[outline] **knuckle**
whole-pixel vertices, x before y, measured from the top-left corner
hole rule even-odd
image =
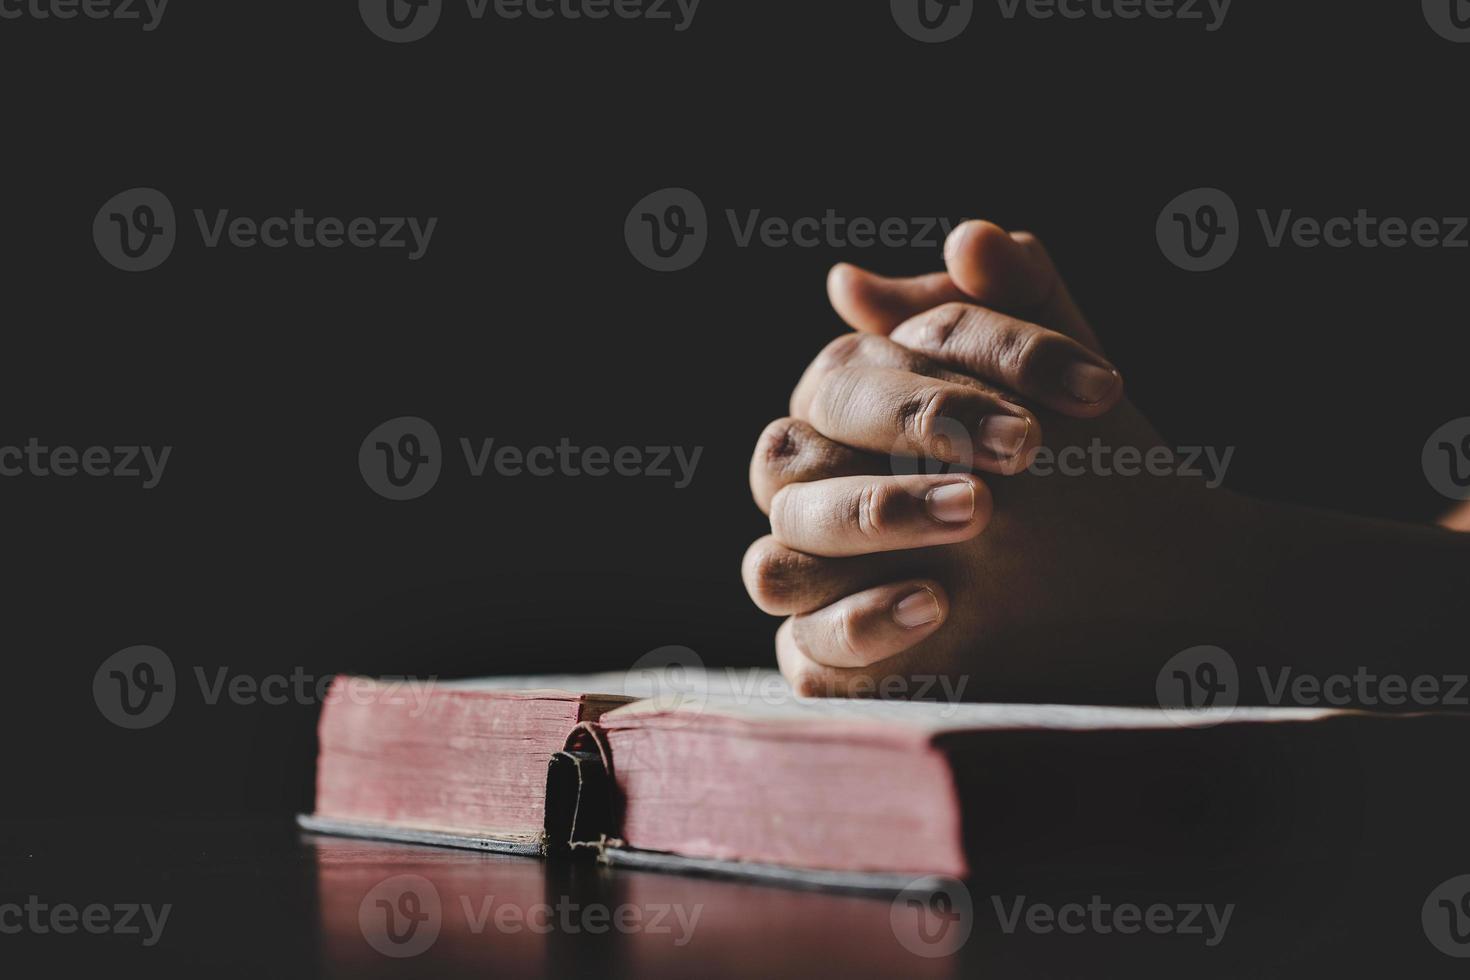
[[[789,484],[777,490],[770,500],[769,515],[773,535],[777,538],[781,537],[783,530],[789,528],[793,522],[793,516],[790,512],[792,508],[791,502],[794,485]]]
[[[742,570],[747,590],[757,606],[767,613],[777,614],[786,609],[796,592],[801,576],[799,555],[787,549],[768,537],[756,541],[747,552]]]
[[[1043,334],[1038,330],[1015,325],[997,332],[996,361],[1007,379],[1023,390],[1036,388],[1045,352],[1042,343]]]
[[[813,362],[813,368],[821,374],[845,366],[858,360],[864,347],[865,335],[849,333],[838,337],[828,343]]]
[[[853,495],[850,501],[848,512],[845,517],[849,527],[856,529],[861,536],[868,539],[881,539],[898,521],[899,500],[892,487],[886,484],[874,482],[864,486]]]
[[[900,326],[892,335],[895,340],[915,349],[933,353],[940,353],[948,350],[961,326],[969,321],[975,310],[973,306],[962,302],[954,301],[940,305],[927,313]]]
[[[955,397],[943,388],[935,386],[925,388],[903,399],[898,407],[897,429],[902,436],[918,447],[928,447],[936,435],[944,431],[956,407]]]
[[[790,468],[800,458],[809,439],[810,430],[805,424],[791,417],[784,417],[768,424],[758,439],[755,457],[757,464],[765,470],[780,473]]]
[[[831,622],[830,631],[830,639],[835,653],[841,657],[843,662],[849,665],[856,665],[866,662],[859,649],[861,639],[857,619],[851,606],[844,604],[837,611]]]

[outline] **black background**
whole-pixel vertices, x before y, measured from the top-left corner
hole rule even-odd
[[[643,21],[471,21],[455,2],[425,41],[393,46],[367,32],[353,4],[172,3],[158,31],[107,21],[0,21],[5,141],[0,241],[6,313],[0,444],[173,445],[163,483],[148,492],[125,480],[2,479],[8,809],[35,814],[285,813],[310,807],[315,707],[203,703],[193,669],[251,675],[347,672],[449,675],[619,668],[653,647],[683,643],[712,663],[770,663],[774,623],[748,604],[738,561],[763,524],[744,483],[750,449],[809,359],[842,327],[825,302],[824,273],[838,259],[905,274],[938,268],[939,250],[736,248],[723,214],[983,217],[1043,236],[1144,409],[1174,443],[1237,446],[1229,484],[1262,495],[1422,522],[1443,508],[1419,468],[1423,439],[1464,410],[1464,250],[1267,249],[1254,210],[1409,217],[1465,214],[1462,94],[1470,53],[1429,30],[1417,5],[1235,2],[1221,31],[1173,21],[1005,21],[986,3],[960,40],[928,47],[899,32],[885,3],[704,1],[689,31]],[[410,263],[402,251],[204,249],[191,221],[194,207],[243,215],[438,216],[428,256]],[[640,478],[467,478],[454,441],[463,436],[513,444],[704,446],[692,486]],[[1154,218],[1174,195],[1202,185],[1229,191],[1248,228],[1239,252],[1222,271],[1191,275],[1168,264],[1154,240]],[[401,414],[430,419],[451,453],[437,488],[419,500],[395,504],[372,494],[357,471],[357,446],[375,425]],[[162,189],[180,214],[181,242],[159,270],[125,275],[99,258],[89,228],[103,201],[135,185]],[[622,238],[633,202],[667,185],[694,189],[712,214],[711,245],[693,269],[661,276],[634,262]],[[137,643],[163,648],[181,675],[179,702],[163,724],[135,733],[112,727],[92,702],[91,677],[108,654]]]

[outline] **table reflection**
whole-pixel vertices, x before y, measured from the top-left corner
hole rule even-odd
[[[536,976],[801,976],[853,974],[933,978],[959,976],[960,960],[942,946],[948,924],[933,916],[946,910],[895,905],[893,897],[806,891],[733,881],[604,867],[591,863],[543,862],[535,859],[307,835],[303,840],[316,856],[323,974],[343,977],[423,975]]]

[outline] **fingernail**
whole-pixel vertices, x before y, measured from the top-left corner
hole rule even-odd
[[[933,488],[926,496],[926,507],[930,515],[936,520],[942,523],[964,524],[972,520],[975,512],[975,496],[973,487],[968,481]]]
[[[1030,423],[1028,419],[1016,416],[1000,415],[991,415],[981,419],[978,431],[978,439],[981,446],[1002,458],[1012,457],[1019,453],[1025,444],[1030,428]]]
[[[1116,371],[1089,363],[1077,362],[1067,368],[1063,377],[1064,386],[1073,397],[1082,402],[1092,404],[1104,401],[1112,392],[1120,379]]]
[[[940,608],[937,598],[930,590],[924,589],[908,596],[894,606],[894,618],[899,625],[910,629],[928,625],[938,620],[940,616]]]

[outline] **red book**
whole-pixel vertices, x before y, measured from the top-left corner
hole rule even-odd
[[[1228,708],[1188,711],[1118,707],[799,699],[770,672],[687,673],[680,688],[640,700],[623,674],[422,683],[416,692],[360,678],[338,678],[321,718],[316,812],[300,821],[309,830],[530,854],[587,850],[614,864],[745,875],[837,887],[899,887],[921,875],[968,877],[989,865],[1052,861],[1085,862],[1268,859],[1271,854],[1339,853],[1388,832],[1373,799],[1417,790],[1414,759],[1431,758],[1444,736],[1463,737],[1463,716],[1405,717],[1328,709]]]

